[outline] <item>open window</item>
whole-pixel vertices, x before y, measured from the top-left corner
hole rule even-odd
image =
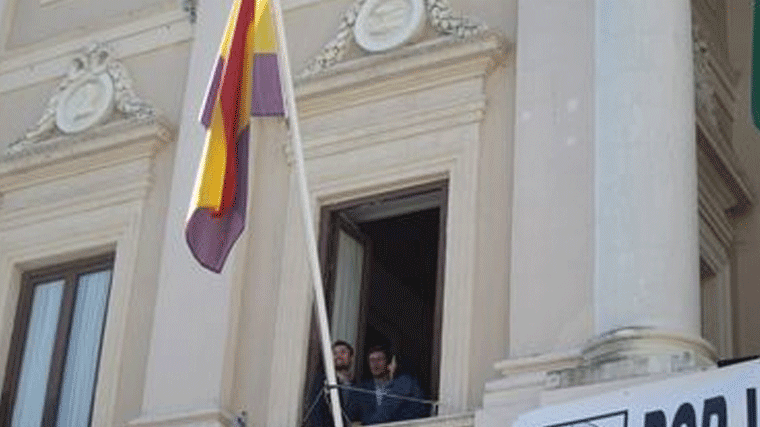
[[[354,377],[358,380],[371,378],[366,362],[366,351],[375,344],[388,345],[397,356],[398,370],[417,378],[425,396],[431,400],[438,397],[442,308],[447,185],[445,181],[322,207],[321,211],[320,249],[331,334],[334,340],[343,339],[355,346]],[[321,369],[317,325],[313,320],[309,350],[306,396],[314,396],[314,383]]]

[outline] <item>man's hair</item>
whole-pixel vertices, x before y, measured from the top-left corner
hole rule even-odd
[[[355,355],[354,354],[354,350],[352,346],[347,342],[343,340],[338,340],[333,343],[333,344],[332,348],[335,349],[335,347],[340,346],[344,346],[348,349],[351,356]]]
[[[392,353],[388,347],[384,345],[374,345],[368,350],[367,355],[368,356],[373,353],[377,352],[381,352],[385,355],[386,362],[390,363],[390,362],[392,358]]]

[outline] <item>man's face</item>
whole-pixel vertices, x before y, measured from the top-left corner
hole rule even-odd
[[[352,359],[352,355],[350,349],[344,345],[337,345],[333,347],[333,354],[335,369],[338,370],[342,370],[349,369],[351,365]]]
[[[389,374],[388,367],[388,362],[386,359],[385,353],[381,351],[377,351],[369,354],[368,357],[368,362],[371,373],[374,378],[381,378],[386,376]]]

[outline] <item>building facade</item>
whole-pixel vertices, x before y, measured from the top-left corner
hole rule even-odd
[[[453,426],[508,425],[525,411],[638,383],[714,368],[718,361],[760,354],[760,321],[754,309],[760,301],[760,218],[755,195],[760,184],[760,132],[753,123],[750,105],[754,6],[746,0],[609,1],[603,0],[282,0],[313,209],[333,336],[353,343],[360,358],[372,343],[390,343],[404,368],[418,377],[426,397],[440,402],[435,416],[408,423]],[[184,0],[0,0],[0,365],[4,367],[0,415],[8,425],[36,425],[57,420],[78,426],[229,426],[244,410],[248,426],[300,426],[317,367],[311,287],[288,130],[282,119],[253,120],[247,225],[220,275],[203,270],[189,252],[182,234],[206,131],[196,120],[232,1]]]

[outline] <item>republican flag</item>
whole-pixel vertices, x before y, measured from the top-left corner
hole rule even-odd
[[[232,247],[244,228],[246,215],[249,135],[250,116],[283,116],[284,112],[277,60],[275,34],[268,0],[235,0],[230,15],[200,115],[200,121],[207,129],[206,139],[185,230],[186,239],[191,251],[200,264],[216,273],[220,272]]]

